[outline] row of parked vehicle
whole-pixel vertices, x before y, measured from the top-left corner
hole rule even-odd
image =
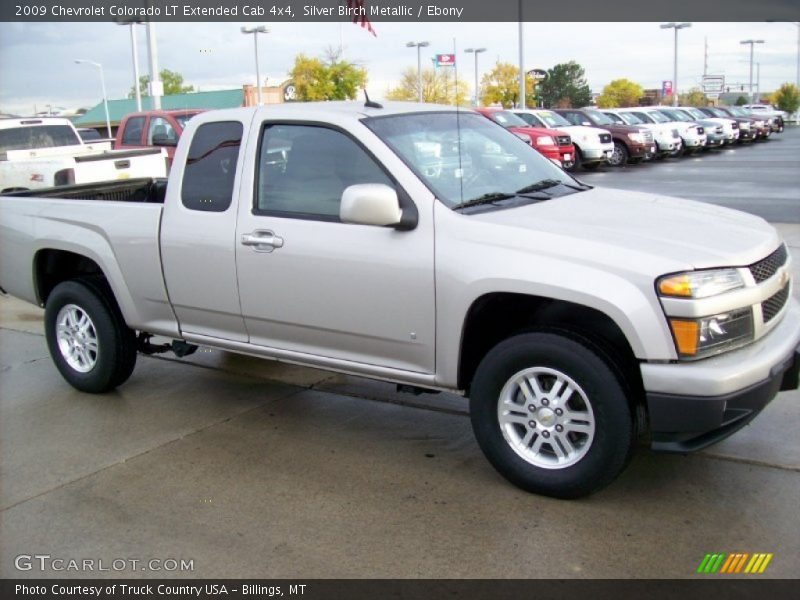
[[[479,113],[510,130],[529,143],[542,154],[569,170],[583,169],[592,170],[603,164],[622,166],[670,156],[674,157],[729,145],[767,139],[774,133],[782,132],[784,127],[783,113],[767,105],[751,105],[743,107],[664,107],[660,106],[600,109],[594,107],[545,110],[541,109],[522,109],[478,108]]]

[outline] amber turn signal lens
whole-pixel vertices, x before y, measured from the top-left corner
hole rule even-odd
[[[672,319],[670,324],[676,343],[679,354],[684,355],[689,355],[693,356],[697,353],[698,335],[698,323],[695,321],[691,321]]]
[[[663,295],[669,296],[692,297],[692,292],[688,275],[678,275],[664,279],[659,282],[659,292]]]

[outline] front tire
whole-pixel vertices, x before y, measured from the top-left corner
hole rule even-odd
[[[609,165],[616,167],[624,167],[628,163],[629,157],[629,153],[627,148],[624,143],[618,141],[614,141],[614,150],[609,160]]]
[[[576,498],[588,495],[608,485],[624,469],[632,452],[635,436],[632,415],[621,378],[613,364],[599,348],[586,339],[569,334],[538,332],[518,335],[501,342],[487,354],[478,367],[471,387],[470,402],[471,421],[476,438],[487,459],[510,482],[526,491],[559,498]]]
[[[87,279],[64,282],[56,286],[47,299],[45,310],[45,333],[50,354],[61,375],[71,385],[82,392],[99,393],[110,391],[127,380],[133,371],[136,360],[136,333],[129,329],[104,282]]]

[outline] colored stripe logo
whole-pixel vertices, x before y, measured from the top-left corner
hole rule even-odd
[[[708,553],[703,558],[696,571],[699,574],[736,574],[740,573],[749,574],[763,574],[773,557],[773,553],[732,553],[728,554],[724,553]]]

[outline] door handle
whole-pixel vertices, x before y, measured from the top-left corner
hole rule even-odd
[[[272,252],[274,249],[283,247],[284,243],[283,238],[275,235],[273,231],[269,230],[256,230],[251,233],[243,234],[241,238],[241,244],[247,246],[252,246],[255,251],[264,252]]]

